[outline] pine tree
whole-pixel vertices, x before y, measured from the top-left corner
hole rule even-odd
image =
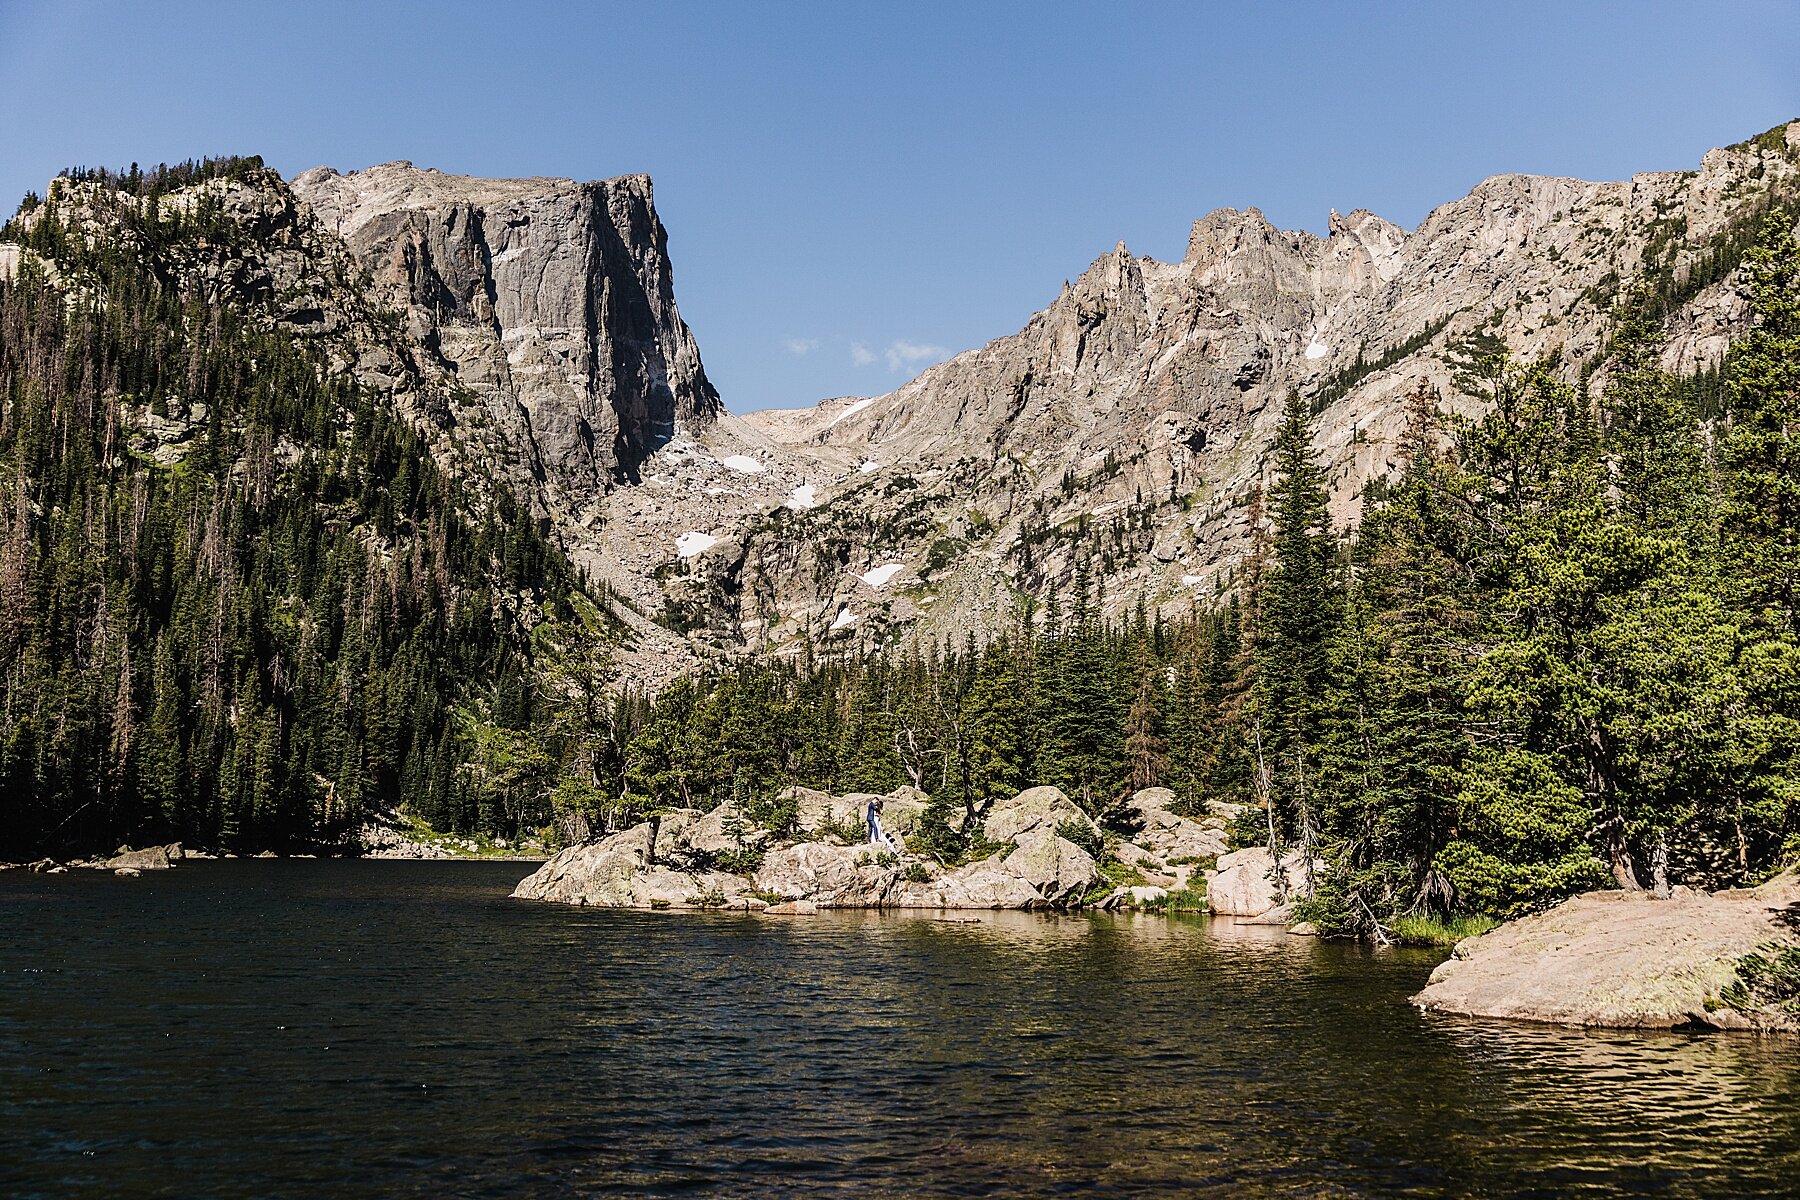
[[[1273,565],[1261,592],[1256,646],[1256,705],[1260,723],[1258,760],[1271,796],[1273,825],[1296,840],[1309,853],[1319,834],[1314,805],[1320,726],[1329,687],[1331,641],[1342,611],[1331,564],[1336,544],[1330,528],[1324,479],[1316,460],[1309,409],[1297,392],[1290,392],[1274,444],[1275,482],[1271,489]]]

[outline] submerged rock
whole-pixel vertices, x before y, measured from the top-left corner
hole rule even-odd
[[[1735,981],[1738,959],[1770,941],[1793,939],[1779,919],[1800,902],[1800,877],[1790,872],[1757,888],[1709,893],[1682,893],[1662,901],[1646,893],[1592,892],[1459,943],[1450,958],[1436,969],[1413,1003],[1425,1011],[1581,1026],[1632,1028],[1696,1027],[1800,1032],[1800,1024],[1782,1013],[1742,1012],[1723,1004],[1720,994]]]
[[[818,915],[819,907],[810,900],[794,900],[784,902],[767,907],[763,911],[771,915]]]

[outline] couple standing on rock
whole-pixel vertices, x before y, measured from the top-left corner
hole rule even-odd
[[[865,816],[869,844],[881,846],[891,852],[898,853],[899,849],[892,837],[883,830],[880,823],[879,814],[883,806],[883,799],[879,796],[871,796],[866,807]]]

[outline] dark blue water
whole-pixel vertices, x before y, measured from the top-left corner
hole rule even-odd
[[[974,925],[857,913],[803,919],[620,913],[533,905],[505,898],[522,864],[258,861],[199,863],[137,879],[0,872],[0,1196],[1643,1196],[1791,1196],[1800,1191],[1800,1046],[1724,1036],[1591,1034],[1424,1017],[1405,1005],[1438,956],[1362,949],[1193,919],[987,915]]]

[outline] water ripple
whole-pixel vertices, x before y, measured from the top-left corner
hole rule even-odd
[[[1457,1197],[1790,1196],[1800,1175],[1800,1051],[1790,1043],[1718,1036],[1587,1033],[1422,1017],[1403,1002],[1436,961],[1195,919],[991,915],[972,925],[854,912],[801,920],[557,910],[504,899],[520,868],[494,863],[201,863],[161,876],[0,877],[0,1193],[22,1196],[944,1196]]]

